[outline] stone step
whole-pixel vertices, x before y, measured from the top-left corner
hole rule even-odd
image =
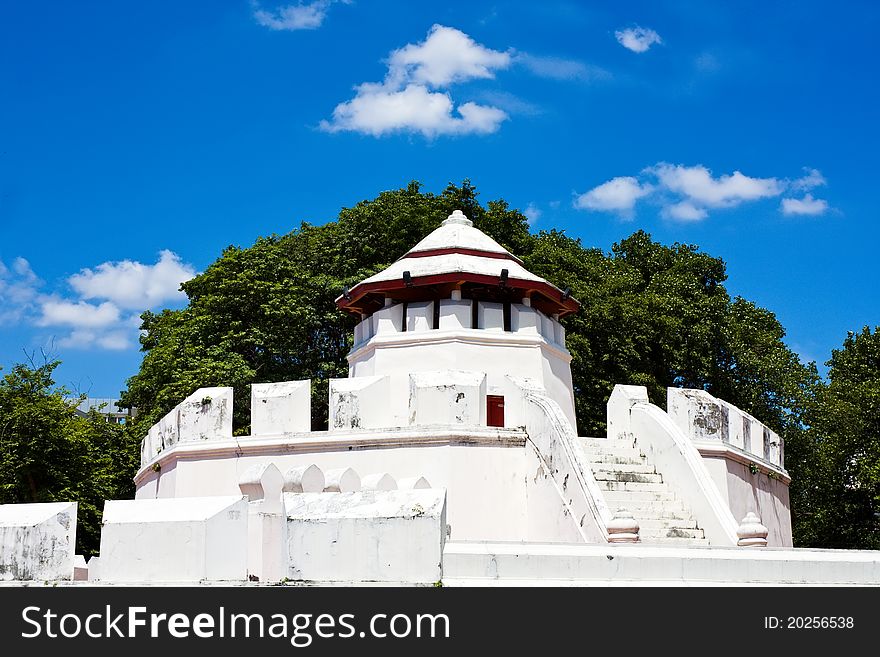
[[[648,484],[662,484],[662,477],[658,474],[611,471],[607,470],[594,470],[594,478],[599,482],[641,483]]]
[[[625,442],[611,441],[593,442],[581,441],[582,446],[586,451],[600,453],[610,455],[621,455],[625,456],[632,455],[642,456],[640,450],[631,443]]]
[[[670,491],[643,491],[621,490],[607,490],[604,494],[605,501],[611,506],[615,508],[619,505],[624,506],[627,508],[634,507],[647,508],[656,506],[662,508],[674,508],[683,509],[680,501]]]
[[[648,540],[672,538],[693,538],[704,539],[704,533],[702,529],[690,529],[671,527],[669,528],[656,530],[640,529],[639,536],[644,540]]]
[[[658,538],[660,539],[644,538],[640,538],[640,542],[645,544],[670,545],[682,546],[683,545],[708,545],[706,538]]]
[[[643,456],[629,455],[624,456],[618,455],[608,455],[589,450],[586,450],[587,459],[592,463],[610,464],[616,467],[619,465],[634,465],[647,466],[646,460]]]
[[[635,518],[639,524],[642,532],[649,531],[654,531],[667,530],[670,528],[693,529],[697,529],[697,522],[692,518],[667,518],[648,516],[644,516],[634,513]]]
[[[632,513],[640,525],[649,522],[682,522],[687,523],[693,521],[692,517],[685,509],[661,509],[654,511],[646,511],[629,507],[623,507],[627,510]]]
[[[650,493],[667,492],[668,490],[664,483],[633,481],[623,481],[597,480],[599,487],[604,490],[619,492]],[[637,477],[638,475],[632,475]]]
[[[628,473],[645,474],[657,474],[655,467],[644,463],[619,463],[604,461],[594,461],[590,463],[594,472],[599,471]]]

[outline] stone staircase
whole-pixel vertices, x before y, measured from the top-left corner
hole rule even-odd
[[[633,444],[625,441],[596,438],[580,438],[595,478],[604,495],[608,507],[613,511],[622,508],[632,513],[639,524],[641,542],[646,544],[709,545],[707,540],[690,512],[663,481],[662,477]]]

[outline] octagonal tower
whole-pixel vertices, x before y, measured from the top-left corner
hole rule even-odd
[[[481,405],[468,416],[490,426],[517,426],[518,418],[508,402],[519,391],[510,378],[528,379],[531,384],[543,389],[559,404],[572,426],[576,426],[570,364],[571,356],[565,345],[565,331],[558,319],[579,309],[579,304],[569,293],[527,270],[522,261],[476,227],[461,211],[456,210],[437,228],[392,265],[345,291],[336,301],[340,309],[360,316],[348,362],[350,385],[381,380],[389,417],[387,426],[413,425],[412,390],[422,380],[442,388],[444,379],[480,388]]]

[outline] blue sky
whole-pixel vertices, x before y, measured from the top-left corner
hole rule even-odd
[[[63,360],[58,381],[94,396],[115,396],[139,365],[136,316],[145,308],[179,307],[178,283],[209,265],[228,244],[247,246],[259,235],[288,232],[303,220],[321,224],[352,204],[417,179],[433,192],[469,176],[485,201],[501,197],[532,215],[534,229],[559,228],[601,249],[642,227],[662,242],[691,242],[728,261],[729,289],[775,312],[788,331],[788,343],[806,359],[824,362],[849,331],[880,323],[877,263],[878,52],[880,9],[871,2],[512,2],[422,3],[371,0],[283,2],[209,1],[3,3],[0,13],[0,361],[5,368],[41,347]]]

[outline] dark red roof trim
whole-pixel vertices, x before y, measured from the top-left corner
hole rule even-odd
[[[523,261],[510,253],[504,253],[484,251],[477,249],[454,247],[445,247],[421,251],[410,252],[401,257],[400,259],[437,256],[442,255],[457,254],[498,259],[505,259],[512,260],[523,266]]]
[[[579,302],[572,297],[562,300],[562,291],[547,282],[508,278],[507,286],[511,288],[520,288],[525,290],[538,292],[551,301],[558,305],[560,317],[577,311],[580,306]],[[499,276],[477,274],[466,272],[454,272],[412,278],[415,287],[447,283],[464,282],[475,283],[487,285],[497,285],[499,281]],[[349,291],[350,300],[342,297],[337,300],[337,306],[342,310],[354,304],[366,294],[399,290],[405,288],[401,279],[394,279],[366,284],[360,283]]]

